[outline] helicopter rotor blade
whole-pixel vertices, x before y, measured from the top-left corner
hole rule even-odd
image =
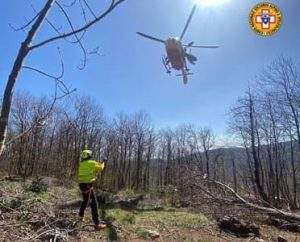
[[[196,3],[193,7],[188,19],[183,31],[180,38],[180,40],[181,42],[188,28],[190,23],[197,8],[197,4]]]
[[[158,42],[165,43],[165,41],[157,38],[155,37],[153,37],[149,35],[139,32],[137,32],[137,34],[143,37],[153,40]]]
[[[219,46],[204,46],[200,45],[202,46],[196,45],[183,45],[184,47],[193,48],[210,48],[213,49],[221,47]]]

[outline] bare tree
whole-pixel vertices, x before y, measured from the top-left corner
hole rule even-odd
[[[82,39],[87,29],[93,26],[104,18],[125,0],[112,0],[108,8],[102,14],[96,15],[90,6],[89,6],[87,1],[84,2],[86,6],[81,5],[81,8],[84,14],[87,8],[93,14],[94,20],[88,21],[85,14],[85,22],[80,28],[75,28],[64,4],[57,0],[47,0],[43,8],[28,22],[20,28],[15,30],[25,30],[29,27],[29,30],[19,50],[12,69],[9,75],[3,97],[1,109],[0,128],[0,155],[2,154],[5,146],[8,122],[11,108],[14,87],[19,76],[25,60],[28,55],[33,51],[55,41],[69,38],[67,37],[74,37],[76,41],[72,41],[79,46],[83,52],[84,56],[84,62],[83,67],[85,66],[86,56],[87,53],[82,43]],[[58,8],[71,29],[69,32],[61,33],[57,27],[47,18],[47,15],[54,6]],[[42,25],[45,21],[53,28],[57,35],[44,40],[39,43],[34,44],[33,42]],[[60,78],[48,74],[35,68],[27,67],[27,68],[45,76],[52,77],[60,84],[63,91],[66,86],[61,82]],[[74,1],[74,4],[78,1]]]
[[[200,139],[203,149],[206,161],[206,173],[208,178],[212,177],[211,176],[210,171],[210,161],[211,163],[210,156],[210,151],[213,146],[215,141],[214,140],[215,138],[210,128],[203,128],[202,130],[201,128],[199,135],[200,135]]]
[[[294,61],[290,58],[280,57],[269,65],[256,80],[255,87],[248,91],[243,98],[240,98],[237,103],[231,110],[232,121],[231,126],[232,130],[241,137],[246,151],[248,163],[248,174],[255,187],[253,191],[258,193],[262,199],[277,206],[283,203],[290,207],[298,207],[298,188],[297,183],[299,176],[297,168],[299,163],[296,154],[299,154],[299,94],[299,80],[298,69]]]
[[[257,113],[255,99],[250,89],[246,94],[244,98],[240,98],[236,106],[231,109],[232,116],[233,122],[233,128],[241,133],[245,143],[247,151],[250,146],[251,153],[251,157],[253,160],[253,166],[254,180],[257,190],[259,194],[263,199],[267,201],[269,199],[265,193],[264,188],[264,183],[262,171],[262,163],[260,155],[261,143],[261,139],[260,135],[258,131],[259,125],[257,117]],[[249,158],[249,163],[250,173],[252,170],[252,166],[250,163],[250,155],[248,152]]]

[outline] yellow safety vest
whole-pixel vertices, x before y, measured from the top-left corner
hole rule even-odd
[[[98,163],[97,161],[91,160],[87,160],[80,162],[78,173],[78,182],[81,183],[91,183],[95,181],[97,177],[97,173],[102,171],[104,168],[105,164],[103,163]]]

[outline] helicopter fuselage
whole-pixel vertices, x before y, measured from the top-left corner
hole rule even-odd
[[[187,66],[187,63],[195,64],[197,60],[197,57],[192,55],[189,50],[192,48],[218,48],[218,46],[199,46],[194,45],[194,41],[187,44],[183,44],[182,41],[191,21],[194,14],[197,8],[197,4],[194,5],[185,26],[182,33],[179,38],[170,38],[166,40],[155,37],[145,34],[141,32],[136,32],[141,36],[148,39],[164,44],[167,53],[167,57],[162,57],[162,62],[169,75],[172,69],[182,72],[176,76],[182,76],[185,84],[187,83],[188,75],[191,75]]]
[[[170,38],[165,42],[165,46],[167,54],[168,59],[172,67],[173,68],[177,70],[181,70],[186,68],[185,53],[185,51],[180,41],[176,38]]]

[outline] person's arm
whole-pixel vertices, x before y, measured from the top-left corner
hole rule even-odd
[[[95,169],[97,173],[103,171],[105,167],[105,163],[103,162],[96,162],[95,160]]]

